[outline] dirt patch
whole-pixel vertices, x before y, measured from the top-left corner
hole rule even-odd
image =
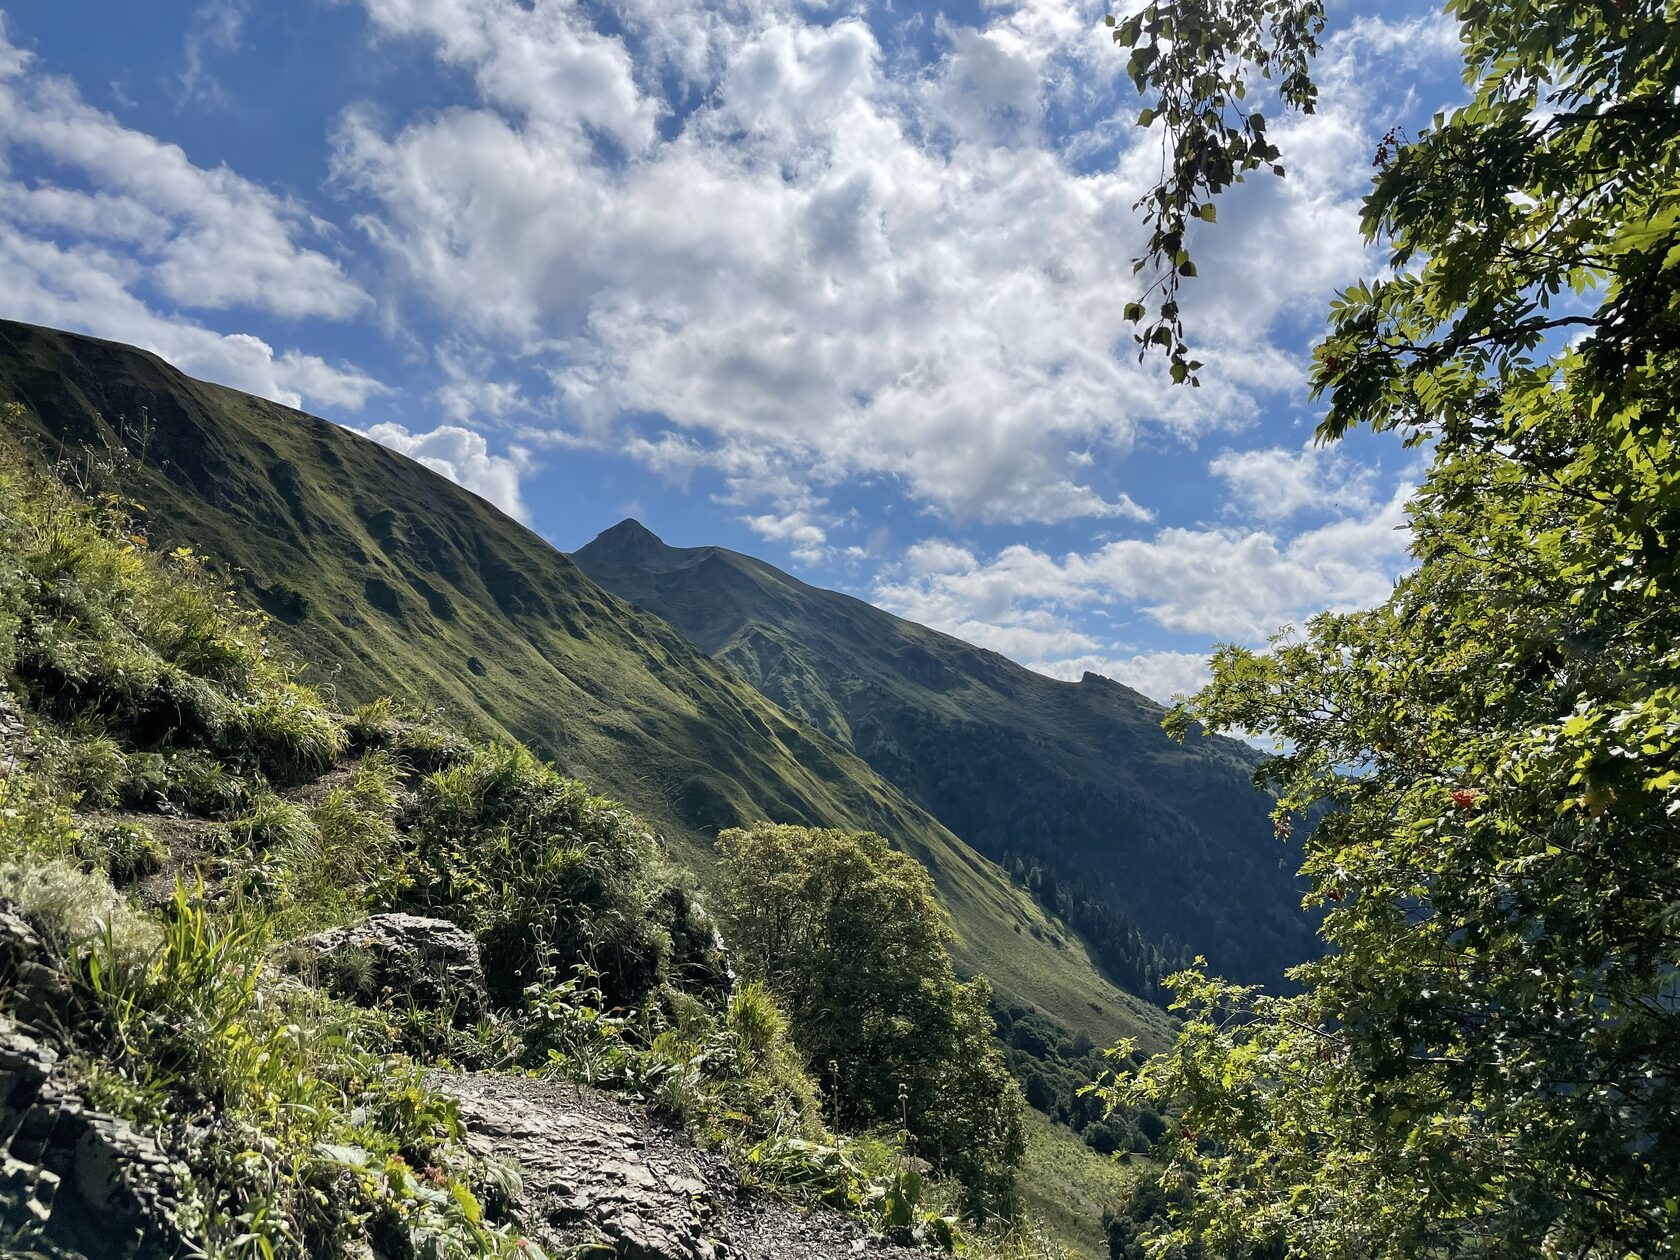
[[[190,816],[150,812],[99,810],[75,815],[77,827],[100,834],[122,826],[142,827],[157,840],[164,850],[160,865],[134,882],[133,887],[145,908],[154,909],[173,900],[177,879],[192,884],[201,874],[212,891],[220,883],[213,873],[214,858],[227,850],[226,824]]]

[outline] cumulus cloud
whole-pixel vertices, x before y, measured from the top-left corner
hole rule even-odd
[[[1326,64],[1347,83],[1317,116],[1277,124],[1294,155],[1296,178],[1241,189],[1202,244],[1216,256],[1190,298],[1210,369],[1199,393],[1170,388],[1156,362],[1137,364],[1121,314],[1138,227],[1132,201],[1153,173],[1149,145],[1129,149],[1132,106],[1108,94],[1117,61],[1101,39],[1102,5],[1033,3],[987,11],[980,25],[940,22],[941,53],[931,66],[890,57],[867,22],[767,0],[671,9],[620,0],[608,25],[564,0],[362,0],[376,37],[421,41],[472,82],[473,101],[391,123],[368,108],[347,112],[335,138],[333,165],[340,187],[370,204],[358,222],[398,278],[490,348],[547,366],[555,421],[568,437],[641,453],[667,467],[761,468],[818,485],[856,476],[889,475],[922,503],[947,515],[1005,521],[1150,520],[1116,472],[1139,433],[1153,428],[1181,441],[1252,422],[1260,399],[1303,379],[1295,351],[1267,340],[1274,322],[1362,268],[1356,206],[1369,153],[1357,64],[1389,53],[1373,36],[1334,45]],[[1059,135],[1044,126],[1052,105],[1075,122]]]
[[[1311,446],[1297,451],[1275,448],[1223,452],[1210,463],[1209,471],[1226,482],[1235,506],[1248,515],[1268,521],[1281,521],[1306,512],[1337,515],[1369,509],[1375,486],[1376,470],[1355,464],[1335,449]]]
[[[441,425],[428,432],[413,432],[398,423],[384,422],[360,431],[367,437],[418,462],[496,505],[513,518],[526,522],[530,517],[520,495],[520,478],[532,467],[531,455],[523,446],[511,445],[504,456],[491,453],[487,439],[481,433],[456,425]]]
[[[178,307],[217,310],[241,307],[287,316],[347,317],[364,308],[368,299],[331,257],[298,242],[316,230],[305,210],[224,168],[198,168],[179,148],[132,129],[84,102],[72,81],[40,72],[30,54],[12,44],[0,23],[0,315],[126,341],[162,355],[181,369],[294,406],[312,405],[353,410],[386,387],[355,367],[272,345],[253,334],[216,332],[141,295],[147,290]]]
[[[1408,560],[1404,505],[1412,490],[1409,482],[1366,514],[1349,516],[1285,539],[1265,529],[1161,529],[1148,539],[1124,539],[1057,558],[1023,544],[1006,547],[982,564],[956,547],[944,555],[939,547],[913,549],[895,571],[885,571],[872,590],[874,602],[896,613],[994,649],[1055,676],[1074,676],[1088,669],[1160,688],[1163,679],[1192,680],[1184,658],[1151,654],[1118,657],[1093,631],[1092,613],[1115,609],[1142,617],[1164,631],[1210,640],[1257,643],[1285,624],[1325,609],[1347,611],[1382,602]]]
[[[348,364],[332,364],[319,357],[294,350],[279,351],[253,334],[221,334],[191,321],[161,314],[128,290],[140,270],[128,260],[94,243],[64,246],[31,237],[0,217],[0,314],[18,320],[74,330],[139,346],[158,354],[188,374],[236,387],[290,406],[357,410],[372,396],[389,392],[381,382]]]
[[[971,550],[942,539],[930,538],[912,545],[906,550],[904,559],[912,573],[920,575],[944,573],[965,573],[976,569],[978,562]]]
[[[348,317],[367,305],[367,296],[328,255],[299,242],[315,230],[307,211],[223,166],[208,169],[194,165],[180,148],[122,125],[114,117],[83,102],[73,82],[35,70],[28,57],[8,44],[0,65],[8,68],[0,80],[0,172],[20,153],[43,165],[43,173],[29,180],[10,173],[4,206],[20,208],[7,228],[51,228],[58,240],[69,234],[125,241],[134,280],[144,279],[177,306],[211,310],[247,308],[289,317]],[[92,185],[91,194],[61,189],[47,172]]]
[[[1067,680],[1077,680],[1087,672],[1114,679],[1163,704],[1170,704],[1175,697],[1193,695],[1211,679],[1208,653],[1166,650],[1115,657],[1094,654],[1056,660],[1027,662],[1028,667],[1050,676]]]

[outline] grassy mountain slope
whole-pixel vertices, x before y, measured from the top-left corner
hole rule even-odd
[[[1085,933],[1118,975],[1139,967],[1132,935],[1175,939],[1233,973],[1262,979],[1313,953],[1311,925],[1301,913],[1291,857],[1274,838],[1267,799],[1249,782],[1257,754],[1238,741],[1197,735],[1181,746],[1161,732],[1162,707],[1130,689],[1092,673],[1076,684],[1050,679],[985,650],[884,612],[850,596],[811,587],[766,563],[722,548],[670,548],[635,521],[626,521],[602,534],[573,557],[600,584],[664,618],[779,704],[853,749],[881,775],[983,853],[1012,866],[1016,857],[1059,909]]]
[[[1101,977],[1077,940],[1064,938],[1002,873],[837,743],[789,715],[658,619],[605,592],[544,540],[445,478],[331,423],[230,389],[191,380],[148,353],[88,338],[0,320],[0,400],[24,403],[38,448],[76,468],[76,477],[118,490],[145,506],[155,546],[189,543],[232,571],[243,589],[275,618],[274,631],[346,705],[387,693],[439,706],[487,733],[507,732],[664,828],[678,854],[703,873],[716,830],[758,819],[877,829],[927,865],[956,926],[961,967],[987,975],[1005,1000],[1034,1006],[1100,1040],[1131,1032],[1155,1042],[1165,1027],[1158,1014]]]

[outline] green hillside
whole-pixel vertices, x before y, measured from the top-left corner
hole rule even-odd
[[[1035,1007],[1101,1041],[1128,1032],[1155,1043],[1166,1027],[1158,1013],[1101,977],[1079,942],[1056,928],[1007,877],[837,743],[786,713],[659,620],[604,591],[546,541],[446,479],[334,424],[230,389],[191,380],[148,353],[107,342],[0,320],[0,400],[24,403],[38,449],[75,467],[74,477],[119,491],[144,506],[155,546],[189,542],[234,574],[243,590],[273,616],[275,635],[317,669],[313,679],[347,706],[387,693],[435,706],[489,734],[506,732],[661,826],[679,855],[704,876],[716,830],[758,819],[878,829],[928,867],[959,933],[956,954],[965,970],[985,974],[1006,1002]]]
[[[971,845],[1009,868],[1085,938],[1113,976],[1140,992],[1186,951],[1205,954],[1227,973],[1263,980],[1315,952],[1311,922],[1301,913],[1294,858],[1274,837],[1269,800],[1250,785],[1257,754],[1239,741],[1198,736],[1179,746],[1161,731],[1163,708],[1127,687],[1089,673],[1078,683],[1053,680],[970,644],[896,617],[850,596],[811,587],[761,561],[721,548],[670,548],[634,520],[602,533],[573,558],[602,585],[669,622],[784,708],[833,736]]]

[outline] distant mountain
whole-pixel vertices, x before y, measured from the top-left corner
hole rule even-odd
[[[632,519],[604,532],[573,557],[602,586],[660,616],[785,709],[834,737],[971,845],[1003,865],[1081,933],[1115,978],[1138,990],[1187,952],[1204,954],[1225,973],[1265,980],[1316,952],[1312,924],[1301,910],[1295,855],[1274,837],[1268,799],[1250,783],[1259,754],[1240,741],[1197,735],[1179,746],[1160,729],[1164,708],[1119,683],[1089,673],[1078,683],[1053,680],[991,652],[884,612],[854,597],[809,586],[762,561],[718,547],[672,548]]]
[[[1159,1013],[1100,977],[1080,942],[1058,929],[1008,877],[817,727],[798,721],[650,612],[635,610],[598,586],[565,555],[482,500],[416,463],[326,421],[231,389],[191,380],[149,353],[89,338],[0,320],[0,399],[26,405],[26,433],[46,459],[67,459],[94,488],[113,488],[143,504],[154,545],[206,552],[275,618],[275,634],[322,671],[316,679],[349,705],[385,692],[441,707],[489,735],[505,731],[662,828],[679,856],[705,878],[717,829],[757,819],[877,829],[927,866],[956,925],[960,966],[988,976],[1004,1003],[1035,1008],[1099,1041],[1131,1033],[1157,1044],[1167,1025]]]

